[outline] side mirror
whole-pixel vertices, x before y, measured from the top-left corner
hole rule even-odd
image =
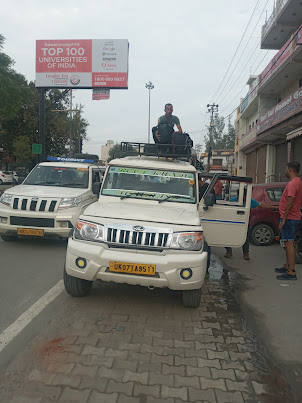
[[[101,186],[101,182],[95,182],[94,184],[93,182],[92,189],[93,194],[94,194],[98,195],[100,191]]]
[[[204,202],[206,207],[213,206],[215,203],[215,195],[212,193],[205,195],[205,197]]]

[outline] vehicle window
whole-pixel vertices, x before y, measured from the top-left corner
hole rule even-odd
[[[12,172],[10,171],[4,171],[2,172],[6,175],[12,175]]]
[[[92,179],[93,183],[98,182],[100,182],[100,172],[96,170],[91,171],[93,172],[93,177]]]
[[[196,191],[195,174],[187,172],[179,172],[160,170],[154,170],[119,167],[110,167],[102,190],[102,195],[107,195],[121,197],[138,198],[150,200],[161,200],[188,203],[196,203]]]
[[[23,183],[25,185],[31,185],[54,186],[66,187],[79,188],[88,188],[89,168],[72,168],[68,167],[46,166],[36,166]]]
[[[276,188],[270,188],[266,189],[266,192],[268,196],[270,199],[271,200],[276,202],[280,202],[284,188],[285,187],[278,187]]]

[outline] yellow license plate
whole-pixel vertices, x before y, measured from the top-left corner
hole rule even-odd
[[[34,236],[38,236],[43,237],[44,235],[44,230],[40,229],[22,228],[18,228],[17,230],[17,234],[20,235]]]
[[[109,264],[109,271],[115,272],[126,273],[145,275],[155,275],[156,271],[156,265],[140,264],[127,263],[123,262],[118,262],[110,261]]]

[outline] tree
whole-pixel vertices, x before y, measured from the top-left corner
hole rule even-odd
[[[206,152],[210,151],[209,150],[210,142],[210,130],[212,130],[212,150],[225,149],[234,149],[235,143],[235,130],[234,125],[232,125],[229,118],[228,122],[227,133],[224,132],[225,126],[225,121],[224,117],[220,117],[216,112],[213,117],[213,126],[208,127],[208,132],[206,135],[205,140]]]
[[[109,157],[107,161],[109,162],[113,159],[118,158],[122,158],[132,154],[132,152],[130,152],[134,149],[129,145],[128,146],[128,151],[126,152],[121,150],[121,144],[115,144],[109,151]]]
[[[15,139],[14,144],[14,153],[16,160],[17,165],[20,166],[27,166],[27,164],[31,161],[33,156],[32,153],[32,146],[29,138],[25,136],[20,136]]]

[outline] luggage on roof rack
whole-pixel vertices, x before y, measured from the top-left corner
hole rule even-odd
[[[138,155],[153,156],[171,158],[175,158],[189,160],[192,154],[192,147],[191,143],[180,147],[173,144],[163,144],[159,143],[155,144],[144,143],[128,142],[121,142],[121,151],[128,155]]]

